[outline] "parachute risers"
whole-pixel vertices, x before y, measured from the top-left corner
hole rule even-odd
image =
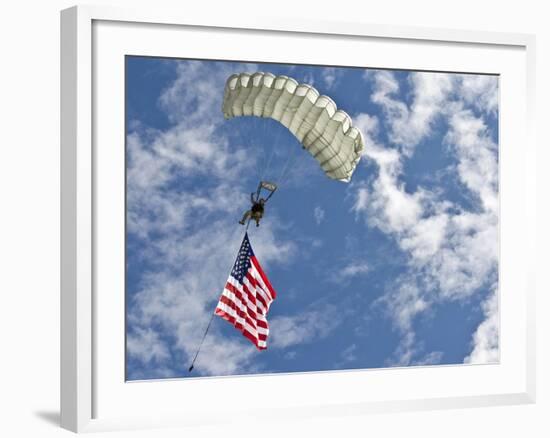
[[[257,191],[257,193],[256,198],[259,199],[259,196],[262,188],[271,193],[268,196],[265,200],[267,203],[267,201],[274,193],[277,189],[277,184],[267,181],[260,181]]]

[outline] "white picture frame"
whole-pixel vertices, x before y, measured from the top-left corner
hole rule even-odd
[[[61,426],[76,432],[216,423],[234,419],[260,420],[276,409],[281,419],[317,416],[526,403],[535,401],[535,321],[533,271],[535,183],[533,123],[534,117],[534,37],[530,35],[384,26],[362,23],[315,22],[304,19],[242,16],[230,22],[220,15],[198,16],[179,11],[137,10],[79,5],[61,12]],[[122,218],[117,213],[123,191],[118,145],[124,146],[119,114],[124,78],[120,73],[121,54],[151,54],[180,57],[184,52],[168,43],[175,38],[194,38],[193,48],[186,53],[187,57],[216,58],[216,38],[231,37],[237,41],[252,34],[274,48],[268,60],[281,60],[274,43],[285,45],[291,38],[314,41],[333,41],[335,45],[372,45],[377,67],[494,73],[501,75],[501,279],[501,362],[497,365],[468,365],[300,374],[134,382],[124,382],[123,351],[119,330],[124,330],[124,314],[120,312],[122,272],[120,238]],[[270,394],[270,402],[260,409],[221,409],[228,401],[222,396],[212,399],[222,386],[225,393],[246,395],[255,390]],[[252,44],[248,52],[228,53],[228,59],[258,60]],[[185,394],[195,394],[193,407],[174,402],[185,384]],[[333,63],[349,66],[349,52]],[[312,59],[322,63],[326,53],[315,53]],[[292,389],[296,395],[291,401],[282,395]],[[297,54],[289,54],[286,62],[297,62]],[[107,110],[101,93],[111,96]],[[109,65],[109,75],[101,69]]]

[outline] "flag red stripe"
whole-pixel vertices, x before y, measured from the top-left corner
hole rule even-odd
[[[269,328],[267,322],[261,319],[258,319],[256,322],[259,328],[260,327],[268,330]]]

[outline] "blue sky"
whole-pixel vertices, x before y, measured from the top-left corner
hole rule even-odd
[[[127,244],[126,248],[127,350],[127,379],[189,377],[187,369],[223,288],[244,233],[238,222],[260,178],[279,181],[282,185],[269,202],[261,226],[249,228],[251,244],[278,294],[269,312],[270,332],[267,351],[260,351],[229,324],[216,316],[191,376],[208,376],[447,364],[498,362],[498,76],[363,69],[126,57],[127,170]],[[221,110],[225,80],[233,73],[258,71],[284,74],[314,86],[322,94],[329,95],[362,132],[365,142],[364,154],[349,184],[329,179],[288,130],[273,120],[247,117],[224,120]],[[289,159],[288,173],[282,170]]]

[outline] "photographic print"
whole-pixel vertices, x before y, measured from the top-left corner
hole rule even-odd
[[[126,146],[126,379],[130,380],[350,370],[354,369],[499,363],[498,288],[499,220],[498,161],[499,83],[497,75],[397,70],[351,66],[327,66],[127,56],[125,64]]]

